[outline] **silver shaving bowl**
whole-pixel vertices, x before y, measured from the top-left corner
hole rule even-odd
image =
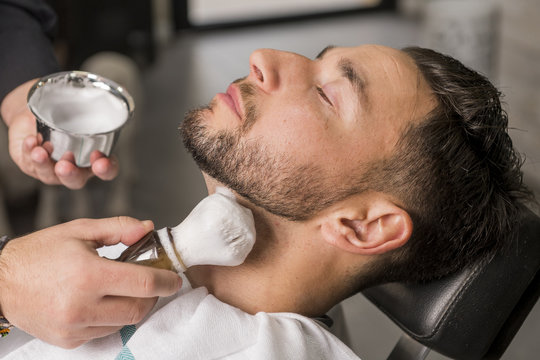
[[[43,138],[43,145],[49,152],[52,147],[51,159],[58,161],[67,153],[72,153],[77,167],[90,167],[90,155],[97,150],[105,155],[109,156],[118,138],[121,129],[132,116],[134,109],[134,101],[127,91],[113,81],[91,73],[80,71],[69,71],[52,74],[44,77],[37,81],[29,91],[27,99],[29,108],[36,117],[37,131]]]

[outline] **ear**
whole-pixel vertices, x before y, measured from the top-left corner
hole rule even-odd
[[[389,200],[383,198],[373,201],[364,209],[347,208],[336,212],[325,218],[321,226],[321,234],[324,240],[332,245],[349,252],[366,255],[381,254],[403,246],[411,236],[413,228],[412,220],[407,212]]]

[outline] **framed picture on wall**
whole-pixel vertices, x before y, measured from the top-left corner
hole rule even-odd
[[[229,0],[225,1],[219,0],[173,0],[177,28],[233,26],[238,25],[250,25],[269,22],[346,13],[356,11],[365,11],[395,8],[396,0]]]

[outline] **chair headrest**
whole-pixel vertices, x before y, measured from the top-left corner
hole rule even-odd
[[[540,219],[530,211],[526,210],[519,232],[517,243],[508,251],[495,256],[490,262],[480,261],[473,265],[442,279],[424,284],[389,283],[367,289],[362,293],[401,328],[407,334],[424,345],[446,356],[459,359],[468,359],[481,358],[486,352],[524,292],[535,277],[540,267]]]

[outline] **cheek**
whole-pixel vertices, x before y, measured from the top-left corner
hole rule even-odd
[[[284,105],[261,109],[261,115],[248,133],[247,137],[267,146],[271,149],[281,152],[286,152],[298,158],[304,158],[307,160],[320,156],[321,152],[326,148],[329,140],[326,122],[320,115],[315,113],[307,106],[291,105],[287,106],[282,106]]]

